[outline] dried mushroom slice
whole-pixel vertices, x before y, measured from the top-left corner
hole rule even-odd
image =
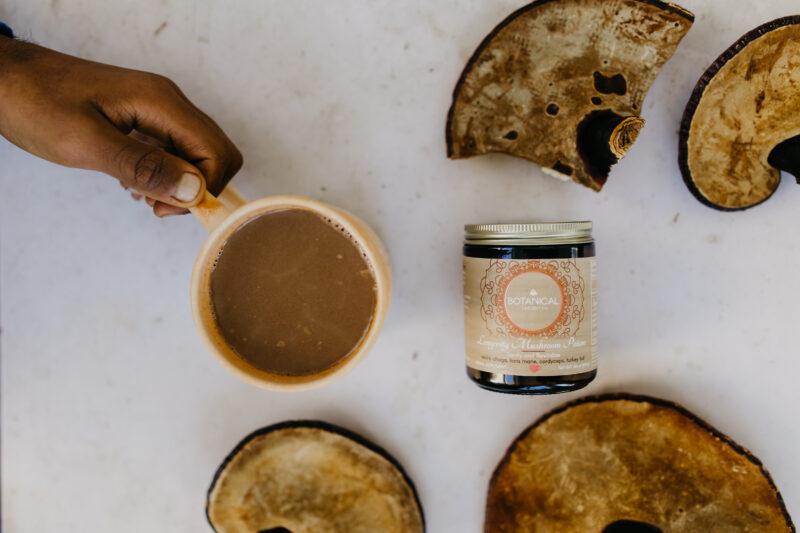
[[[746,34],[721,55],[701,77],[687,105],[680,128],[679,161],[684,180],[691,191],[703,204],[722,210],[739,210],[748,208],[767,200],[778,187],[781,170],[791,173],[800,181],[800,16],[791,16],[772,21]]]
[[[518,10],[502,22],[484,39],[467,64],[455,88],[446,128],[447,148],[449,158],[462,158],[493,152],[501,152],[527,159],[540,165],[546,173],[579,183],[597,191],[605,184],[611,167],[632,145],[644,124],[640,116],[643,101],[662,66],[672,55],[695,19],[691,13],[675,5],[655,0],[538,0]]]
[[[620,394],[585,397],[548,413],[520,435],[511,446],[494,473],[489,488],[484,532],[489,533],[522,533],[531,532],[566,533],[582,532],[605,533],[669,533],[690,531],[789,532],[795,531],[780,494],[762,463],[749,452],[683,408],[673,403],[649,397]]]
[[[423,514],[413,485],[397,462],[382,449],[347,430],[320,422],[299,421],[283,423],[258,430],[244,439],[227,457],[217,472],[208,493],[206,513],[210,524],[217,533],[417,533],[424,531]]]

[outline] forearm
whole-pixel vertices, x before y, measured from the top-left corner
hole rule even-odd
[[[34,44],[5,37],[0,37],[0,134],[16,145],[39,156],[54,162],[59,162],[52,146],[47,146],[36,131],[44,127],[54,127],[53,120],[59,109],[49,104],[58,100],[58,92],[55,87],[55,80],[64,76],[65,64],[60,58],[65,56]]]
[[[15,118],[14,108],[19,107],[20,102],[17,96],[21,88],[24,64],[32,59],[35,50],[33,45],[4,36],[0,36],[0,135],[4,136],[10,141],[25,149],[14,137],[10,130],[10,124]]]

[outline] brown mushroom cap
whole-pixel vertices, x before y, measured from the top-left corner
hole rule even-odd
[[[740,210],[759,204],[771,196],[780,182],[780,168],[800,177],[800,15],[774,20],[746,34],[721,55],[701,77],[687,105],[680,130],[679,161],[684,180],[693,194],[704,204],[723,210]]]
[[[694,20],[693,15],[680,7],[657,0],[538,0],[511,14],[485,38],[467,64],[455,88],[446,128],[448,157],[461,158],[493,152],[502,152],[527,159],[541,165],[547,173],[600,190],[607,178],[610,168],[630,147],[644,123],[639,117],[645,96],[662,66],[672,55]]]
[[[382,449],[347,430],[321,422],[300,421],[283,423],[258,430],[244,439],[227,457],[217,472],[208,493],[206,512],[209,522],[216,533],[258,533],[265,531],[300,533],[424,533],[423,515],[413,485],[397,462]]]
[[[489,533],[513,533],[540,532],[557,533],[626,531],[667,533],[689,531],[790,532],[795,530],[778,490],[760,461],[749,452],[680,406],[666,401],[642,396],[612,394],[583,398],[548,413],[526,430],[514,441],[494,473],[489,488],[484,532]]]

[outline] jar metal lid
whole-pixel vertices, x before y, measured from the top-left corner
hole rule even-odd
[[[465,242],[472,244],[505,244],[509,245],[542,244],[562,244],[585,243],[593,242],[592,231],[592,222],[588,221],[570,222],[517,223],[501,224],[474,224],[465,226]]]

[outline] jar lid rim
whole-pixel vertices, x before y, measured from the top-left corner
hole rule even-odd
[[[592,241],[592,221],[572,221],[566,222],[511,223],[489,224],[471,224],[465,225],[465,238],[470,241],[487,241],[506,240],[510,241],[525,240],[550,240],[557,239],[569,242],[582,241]]]

